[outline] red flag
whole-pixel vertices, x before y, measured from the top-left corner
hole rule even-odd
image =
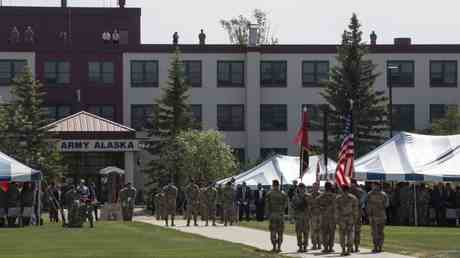
[[[338,158],[338,162],[336,172],[336,183],[341,187],[346,185],[349,186],[351,185],[351,180],[349,180],[353,177],[354,165],[354,145],[352,129],[352,118],[350,113],[346,119],[345,133],[345,137],[342,143],[340,152]]]
[[[309,167],[309,149],[308,128],[308,113],[306,108],[304,108],[302,112],[302,125],[294,141],[294,143],[300,145],[300,178],[302,178],[304,174],[305,174]]]
[[[9,188],[9,183],[7,182],[0,182],[0,189],[4,191],[5,192],[7,192]]]

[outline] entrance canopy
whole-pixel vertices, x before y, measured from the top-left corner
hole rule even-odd
[[[117,167],[116,167],[110,166],[112,167],[107,167],[103,169],[100,170],[100,174],[103,175],[107,175],[111,173],[115,173],[117,174],[124,175],[125,173],[125,171],[124,170]]]
[[[368,154],[355,161],[355,172],[358,180],[416,181],[460,181],[460,135],[444,136],[431,136],[402,132],[391,139]]]
[[[245,181],[248,186],[255,186],[260,183],[265,186],[271,185],[273,180],[277,179],[284,184],[291,184],[295,180],[302,182],[307,185],[312,185],[316,180],[317,163],[320,159],[320,176],[326,174],[325,165],[323,156],[310,156],[309,162],[310,166],[308,171],[301,180],[299,177],[299,169],[300,171],[299,157],[293,156],[275,155],[251,169],[233,177],[236,180],[234,184],[241,184]],[[336,163],[329,159],[328,162],[328,168],[336,168]],[[231,177],[218,181],[217,184],[224,184],[231,180]]]
[[[33,181],[41,179],[41,172],[33,169],[21,163],[5,154],[0,151],[0,181],[7,182],[26,182]]]

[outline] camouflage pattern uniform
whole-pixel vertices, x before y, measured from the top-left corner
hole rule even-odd
[[[321,212],[318,199],[317,198],[320,194],[321,193],[317,190],[313,190],[312,195],[311,193],[312,198],[311,209],[311,238],[312,246],[313,244],[312,250],[316,250],[321,249]]]
[[[190,221],[193,215],[194,225],[198,227],[197,220],[200,208],[200,189],[198,185],[194,183],[190,183],[186,188],[185,195],[186,193],[187,207],[186,213],[187,221],[187,226],[190,226]]]
[[[273,251],[281,252],[281,245],[283,241],[284,223],[284,217],[285,209],[288,203],[288,198],[286,194],[278,189],[272,189],[266,196],[266,202],[267,210],[269,221],[269,228],[271,236],[271,240],[273,247]]]
[[[388,205],[388,199],[385,193],[379,189],[375,189],[368,193],[367,206],[367,211],[371,227],[373,241],[374,247],[373,252],[381,252],[384,241],[384,228],[386,221],[386,210],[385,210]]]
[[[359,252],[360,241],[361,239],[361,235],[362,219],[364,214],[363,210],[365,205],[365,196],[368,194],[358,186],[356,185],[350,188],[350,193],[354,195],[357,199],[359,203],[357,208],[358,210],[358,215],[354,223],[354,245],[355,249],[354,250],[355,252]]]
[[[323,244],[323,253],[333,252],[334,239],[335,235],[336,224],[335,217],[335,203],[337,195],[334,192],[326,191],[317,197],[316,199],[319,203],[321,215],[321,232],[322,236],[321,237]]]
[[[292,199],[291,206],[292,204],[293,215],[295,219],[295,226],[297,237],[297,243],[299,248],[298,252],[307,252],[309,234],[310,230],[311,206],[311,199],[312,199],[311,195],[305,192],[305,186],[301,183],[298,188],[298,191],[294,195]]]
[[[128,182],[127,186],[120,190],[119,196],[120,198],[122,208],[122,212],[123,220],[126,221],[132,221],[134,207],[136,194],[136,189],[129,183]]]
[[[227,226],[229,222],[231,226],[232,224],[233,226],[233,218],[234,200],[235,192],[233,188],[232,189],[231,184],[226,184],[224,188],[222,190],[222,196],[221,194],[222,200],[221,200],[223,211],[223,218],[224,226]]]
[[[166,226],[168,226],[168,221],[170,215],[171,217],[171,226],[175,226],[174,222],[176,211],[177,206],[176,203],[178,193],[178,189],[172,184],[168,184],[163,188],[165,203],[164,205],[165,209],[165,218],[164,216]]]
[[[205,210],[203,216],[206,224],[204,225],[208,226],[208,222],[210,218],[212,221],[212,225],[216,227],[215,219],[216,221],[216,215],[217,195],[217,190],[214,186],[210,185],[210,186],[206,188],[203,195],[204,195]]]
[[[339,226],[340,243],[342,248],[342,255],[349,255],[353,248],[353,226],[356,222],[359,215],[359,202],[357,198],[352,194],[348,192],[348,189],[344,188],[343,193],[339,195],[336,199],[336,221],[338,222]]]
[[[156,193],[153,198],[154,202],[155,210],[156,220],[160,220],[163,219],[162,212],[161,208],[159,208],[163,205],[160,203],[161,197],[162,192],[161,191],[157,193]]]

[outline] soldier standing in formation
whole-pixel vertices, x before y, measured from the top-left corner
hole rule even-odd
[[[235,194],[231,182],[227,182],[225,186],[222,190],[222,198],[223,218],[224,226],[227,226],[228,224],[233,225],[233,220],[234,206],[233,208],[234,202],[234,196]]]
[[[321,249],[321,226],[320,228],[321,222],[321,212],[318,199],[317,198],[320,194],[319,189],[319,185],[318,183],[314,183],[311,195],[311,199],[312,201],[310,206],[311,216],[311,234],[312,250],[317,250]]]
[[[178,193],[178,189],[171,182],[163,188],[165,204],[165,213],[164,211],[165,218],[164,216],[165,221],[165,225],[168,226],[168,221],[170,215],[171,218],[171,226],[175,226],[174,222],[176,211],[177,205],[176,207],[176,202]]]
[[[193,215],[194,225],[198,227],[197,220],[197,219],[200,207],[200,190],[199,185],[195,184],[193,180],[191,180],[189,185],[187,186],[185,190],[187,205],[186,213],[187,221],[187,226],[190,226],[190,221]]]
[[[272,190],[267,194],[266,198],[267,210],[269,221],[269,228],[270,232],[271,240],[273,247],[272,252],[281,252],[281,245],[283,241],[284,225],[284,213],[288,202],[288,198],[286,194],[280,190],[279,180],[273,180],[272,186]]]
[[[354,248],[355,246],[354,252],[359,252],[360,241],[361,237],[361,228],[362,224],[363,210],[365,206],[365,201],[367,194],[364,190],[363,190],[357,185],[357,181],[354,179],[352,179],[352,185],[350,191],[358,200],[359,204],[357,208],[358,210],[358,215],[354,224]]]
[[[298,186],[298,190],[293,197],[292,202],[293,209],[293,213],[295,220],[295,229],[296,229],[298,248],[299,246],[298,252],[307,252],[309,234],[310,228],[311,206],[311,195],[306,192],[306,186],[301,182]]]
[[[358,214],[358,199],[354,195],[349,192],[349,186],[342,186],[342,194],[339,195],[336,200],[336,220],[339,224],[340,242],[342,249],[341,256],[349,255],[353,250],[353,226],[357,220]]]
[[[333,185],[329,182],[325,182],[325,192],[320,195],[316,198],[318,202],[320,208],[321,214],[321,237],[323,244],[323,253],[329,253],[333,252],[334,241],[336,224],[335,217],[335,207],[336,195],[333,191]]]
[[[212,182],[211,182],[204,192],[204,198],[205,208],[204,215],[205,225],[208,226],[208,222],[210,218],[212,221],[212,226],[216,226],[215,219],[216,221],[216,215],[217,195],[217,190],[214,186]]]
[[[375,182],[372,185],[372,190],[368,193],[367,208],[367,212],[371,226],[372,235],[374,248],[371,252],[381,252],[384,241],[384,228],[386,221],[386,209],[388,205],[388,199],[385,193],[381,189],[379,183]]]
[[[120,190],[119,196],[120,198],[122,208],[122,212],[123,220],[126,221],[132,221],[134,207],[136,194],[137,190],[133,187],[131,182],[128,182],[124,188]]]

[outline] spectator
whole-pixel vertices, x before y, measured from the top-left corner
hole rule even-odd
[[[11,31],[9,40],[10,42],[10,44],[15,44],[19,43],[20,39],[20,34],[16,26],[15,25]]]
[[[263,188],[262,184],[259,183],[257,186],[257,190],[255,190],[253,196],[255,204],[256,210],[256,220],[258,221],[262,221],[264,220],[265,206],[265,200],[266,192]]]
[[[31,221],[32,213],[33,215],[34,197],[34,191],[32,183],[28,182],[24,184],[23,189],[22,189],[20,197],[21,206],[22,222],[24,226],[29,226]]]
[[[102,39],[105,44],[108,44],[110,42],[111,38],[111,34],[108,32],[103,32],[102,35]]]
[[[0,227],[4,227],[6,224],[5,218],[7,215],[7,193],[9,186],[8,182],[0,182]]]
[[[20,193],[17,185],[14,181],[9,184],[7,195],[8,205],[7,203],[8,211],[7,217],[8,223],[8,227],[16,227],[17,225],[17,219],[20,213]]]
[[[35,40],[34,31],[33,31],[31,26],[27,26],[27,28],[25,32],[24,33],[24,41],[27,43],[34,43]]]
[[[120,37],[119,33],[117,29],[116,28],[112,34],[112,40],[114,44],[119,44]]]
[[[90,200],[93,205],[93,211],[95,215],[94,216],[96,217],[94,217],[97,222],[98,218],[98,201],[96,189],[96,186],[94,182],[91,182],[89,185],[90,196]]]
[[[446,221],[447,225],[451,226],[455,226],[456,224],[456,219],[455,200],[455,192],[450,183],[447,183],[445,187],[445,197],[446,217]]]
[[[444,225],[444,216],[445,214],[443,202],[443,187],[442,183],[438,183],[440,184],[435,185],[433,190],[431,194],[431,198],[430,199],[431,205],[434,209],[435,213],[435,221],[436,225]]]
[[[237,194],[237,198],[239,206],[239,219],[241,222],[244,216],[247,222],[250,220],[250,210],[251,192],[249,188],[246,184],[246,182],[244,182],[238,187]]]

